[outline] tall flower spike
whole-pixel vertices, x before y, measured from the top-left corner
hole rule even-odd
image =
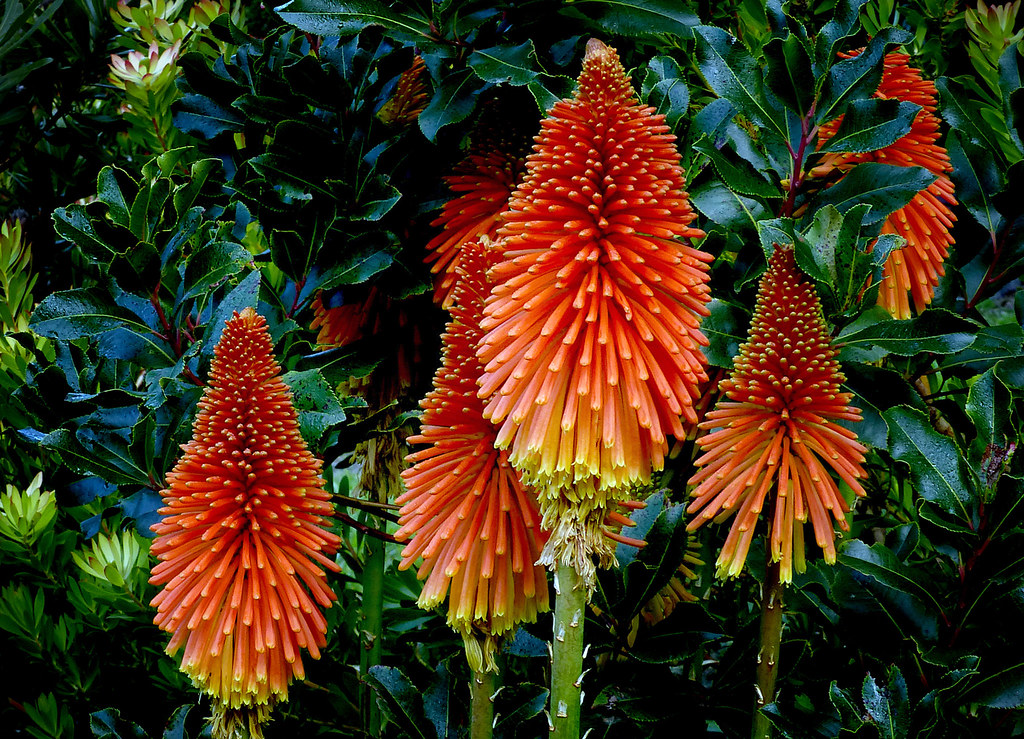
[[[913,299],[915,311],[920,312],[927,307],[944,272],[943,264],[954,241],[949,230],[956,219],[951,209],[956,203],[953,183],[948,174],[952,169],[948,153],[937,142],[940,136],[940,120],[936,114],[937,92],[933,82],[922,78],[920,71],[910,66],[908,55],[894,52],[885,55],[883,75],[875,97],[911,102],[922,107],[912,124],[911,131],[892,145],[873,152],[830,154],[815,168],[815,174],[825,174],[835,168],[845,172],[860,162],[870,161],[909,166],[920,166],[937,176],[936,181],[919,193],[904,207],[890,214],[883,225],[882,232],[904,236],[907,246],[890,254],[883,268],[883,280],[877,301],[898,319],[911,318],[909,296]],[[820,127],[819,148],[836,134],[842,118]],[[841,56],[848,58],[860,54],[859,50]]]
[[[828,563],[835,562],[834,530],[828,512],[844,531],[848,528],[844,513],[849,508],[828,471],[829,466],[858,496],[865,493],[858,480],[867,476],[863,468],[865,447],[858,443],[855,434],[833,421],[861,421],[860,410],[849,406],[852,395],[839,390],[844,381],[814,288],[797,270],[791,248],[777,246],[760,284],[749,336],[735,359],[732,375],[719,384],[724,396],[699,426],[714,431],[697,439],[704,454],[694,462],[699,469],[688,483],[696,485],[687,512],[699,514],[687,525],[692,531],[714,517],[718,522],[736,516],[716,564],[718,577],[738,576],[743,567],[760,512],[768,503],[770,557],[780,564],[782,582],[791,582],[794,568],[801,573],[804,568],[804,523],[810,518],[816,541]]]
[[[456,282],[460,251],[464,245],[478,241],[482,237],[495,238],[508,200],[525,171],[525,157],[529,138],[515,125],[509,125],[510,111],[496,99],[485,110],[474,132],[470,151],[445,180],[449,188],[457,196],[445,204],[440,215],[430,224],[443,230],[426,245],[428,253],[425,262],[432,263],[431,272],[435,274],[435,300],[445,308],[451,307],[452,292]]]
[[[537,613],[549,609],[545,570],[536,564],[543,543],[535,493],[524,486],[508,461],[508,452],[494,449],[495,429],[483,416],[483,401],[476,397],[476,380],[483,368],[474,353],[482,332],[479,327],[485,297],[491,289],[485,277],[489,259],[484,247],[473,243],[464,248],[449,322],[443,337],[443,362],[434,379],[434,388],[421,403],[424,410],[420,435],[408,438],[410,443],[431,445],[406,457],[411,466],[401,473],[408,490],[401,497],[399,541],[414,537],[402,552],[401,569],[409,568],[419,556],[424,559],[418,576],[427,580],[417,603],[426,610],[438,606],[449,593],[448,624],[463,636],[468,660],[474,672],[496,671],[494,656],[499,638],[523,621],[535,621]]]
[[[676,240],[704,236],[689,224],[695,217],[688,201],[673,135],[653,109],[639,104],[615,51],[596,39],[589,42],[575,97],[555,104],[543,122],[523,182],[511,198],[498,235],[503,239],[504,260],[493,269],[494,288],[486,303],[480,357],[485,366],[479,395],[487,400],[485,416],[499,425],[498,448],[511,448],[510,460],[540,492],[544,527],[554,531],[541,561],[552,567],[557,560],[575,567],[592,584],[594,552],[606,566],[613,561],[613,549],[599,531],[607,508],[663,466],[668,434],[685,435],[684,421],[697,423],[692,407],[698,384],[706,379],[702,347],[708,343],[699,328],[709,302],[708,265],[712,257]]]
[[[289,682],[304,677],[301,648],[317,659],[325,641],[327,624],[321,612],[337,598],[326,583],[325,569],[339,570],[331,558],[340,540],[326,528],[333,509],[320,475],[321,462],[310,453],[299,433],[296,413],[272,352],[272,344],[265,320],[250,307],[228,321],[216,346],[208,385],[200,402],[191,442],[182,447],[185,453],[168,475],[161,521],[151,527],[157,535],[151,550],[161,560],[153,569],[150,583],[164,586],[151,603],[159,610],[154,623],[173,635],[166,650],[170,655],[185,646],[181,668],[214,700],[214,736],[227,737],[241,725],[256,736],[275,702],[286,700]]]

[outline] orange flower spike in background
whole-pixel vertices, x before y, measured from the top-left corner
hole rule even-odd
[[[668,435],[685,436],[685,423],[698,421],[692,407],[698,385],[706,379],[701,320],[709,311],[708,264],[713,257],[677,240],[704,236],[689,225],[695,217],[688,201],[674,137],[654,109],[639,104],[615,51],[598,40],[589,41],[576,95],[553,106],[542,124],[523,182],[512,196],[499,233],[505,258],[492,271],[493,290],[485,305],[484,335],[478,355],[485,364],[479,396],[487,400],[485,415],[499,426],[498,447],[511,448],[510,461],[540,490],[544,527],[554,531],[542,561],[551,567],[557,559],[575,567],[592,583],[592,552],[609,565],[614,551],[599,531],[611,498],[623,499],[663,464]]]
[[[216,347],[208,385],[200,402],[191,441],[183,447],[184,455],[168,475],[152,550],[159,560],[149,582],[164,586],[151,603],[159,610],[154,623],[173,635],[166,650],[171,654],[185,646],[181,668],[213,699],[215,736],[227,736],[239,722],[255,734],[276,702],[286,700],[290,680],[303,678],[302,648],[316,659],[326,643],[326,621],[320,611],[336,599],[326,581],[325,569],[339,571],[332,558],[340,539],[327,529],[333,508],[320,476],[321,462],[310,453],[299,433],[297,415],[273,354],[266,321],[250,307],[227,321]]]
[[[492,100],[475,129],[470,151],[445,180],[449,188],[456,196],[445,204],[440,215],[430,224],[443,230],[426,245],[428,255],[424,261],[432,263],[431,272],[435,274],[435,300],[445,308],[450,307],[462,245],[475,242],[484,236],[494,240],[509,197],[525,171],[525,157],[529,140],[514,123],[510,126],[508,106]]]
[[[791,248],[777,247],[761,280],[749,336],[736,358],[731,376],[719,384],[724,396],[699,426],[712,432],[696,440],[704,453],[695,461],[698,471],[689,482],[695,486],[688,512],[697,514],[687,527],[692,531],[713,518],[719,521],[736,516],[716,564],[719,577],[737,576],[742,570],[759,515],[767,506],[771,560],[781,563],[781,581],[791,583],[793,570],[804,571],[803,524],[810,520],[817,543],[829,563],[835,562],[834,530],[830,514],[844,531],[849,528],[844,515],[848,509],[829,468],[858,495],[865,494],[859,480],[867,476],[863,468],[865,450],[854,434],[834,421],[861,421],[860,410],[850,407],[851,394],[839,391],[843,378],[814,288],[797,270]]]
[[[954,241],[950,231],[955,219],[952,208],[956,203],[953,184],[949,174],[952,168],[946,149],[937,143],[940,136],[940,120],[936,114],[937,94],[934,82],[923,78],[920,71],[909,65],[909,56],[894,52],[886,55],[882,79],[875,96],[914,103],[922,107],[915,118],[910,132],[890,146],[871,152],[827,155],[815,169],[815,174],[825,174],[836,168],[845,171],[862,162],[871,161],[906,166],[921,166],[937,177],[936,181],[919,193],[904,207],[890,214],[883,225],[882,232],[896,234],[908,240],[906,247],[891,253],[884,266],[878,302],[899,320],[911,318],[910,298],[918,314],[927,307],[944,272],[943,264]],[[819,148],[835,135],[842,118],[820,127]],[[859,50],[839,55],[848,58],[860,54]]]
[[[427,70],[423,57],[416,55],[411,66],[400,75],[392,95],[376,114],[378,119],[390,126],[409,126],[416,122],[420,114],[425,108],[428,102]]]
[[[403,550],[402,569],[409,568],[420,556],[424,559],[418,575],[426,581],[418,602],[423,609],[433,609],[449,597],[448,623],[464,637],[469,663],[475,672],[497,670],[494,660],[499,638],[524,621],[535,622],[537,613],[548,610],[548,593],[545,570],[536,564],[543,542],[535,492],[525,487],[508,461],[508,452],[494,449],[496,430],[483,416],[483,401],[476,397],[476,380],[483,368],[475,354],[484,299],[490,288],[485,276],[489,260],[483,247],[473,243],[465,247],[451,309],[452,318],[443,337],[444,357],[434,381],[434,388],[421,403],[424,410],[420,434],[409,438],[409,443],[431,445],[406,457],[411,466],[401,473],[408,490],[397,499],[401,506],[399,540],[413,539]]]

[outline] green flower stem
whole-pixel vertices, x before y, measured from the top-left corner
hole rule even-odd
[[[766,705],[774,701],[781,641],[784,586],[780,577],[781,563],[768,561],[763,589],[761,625],[760,630],[760,649],[758,655],[756,676],[757,680],[756,702],[751,735],[753,739],[771,739],[771,722],[761,709]]]
[[[495,676],[493,672],[486,671],[482,672],[474,672],[471,678],[470,688],[471,698],[471,714],[470,739],[491,739],[493,732],[494,714]]]
[[[362,606],[360,674],[366,676],[370,668],[381,663],[383,634],[382,629],[383,601],[383,589],[385,565],[385,542],[367,536],[364,541],[366,557],[362,574],[362,585],[363,593]],[[369,736],[378,736],[381,726],[381,718],[372,690],[363,678],[362,687],[362,705],[363,723]]]
[[[587,597],[586,589],[578,572],[573,568],[562,565],[555,570],[556,593],[553,632],[553,653],[551,699],[551,721],[553,739],[580,739],[580,714],[585,612]]]

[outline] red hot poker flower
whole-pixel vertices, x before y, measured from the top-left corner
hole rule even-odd
[[[564,527],[551,536],[555,548],[582,527],[587,544],[572,557],[584,573],[592,550],[606,560],[612,558],[599,530],[610,495],[624,497],[664,464],[668,434],[685,435],[683,420],[697,423],[692,407],[698,384],[706,379],[702,347],[708,343],[698,328],[709,303],[708,264],[712,257],[676,240],[704,235],[688,225],[695,217],[688,201],[673,135],[653,109],[639,104],[615,51],[599,41],[590,40],[575,98],[558,102],[543,121],[523,183],[512,196],[499,237],[503,239],[504,260],[492,270],[493,290],[485,306],[484,335],[478,354],[485,365],[480,396],[488,400],[484,415],[500,426],[497,446],[511,449],[510,460],[541,493],[545,528]]]
[[[172,654],[184,645],[183,670],[215,700],[215,727],[247,720],[256,731],[274,703],[286,699],[290,680],[305,677],[300,651],[305,648],[314,659],[325,644],[326,622],[321,612],[337,598],[326,583],[325,569],[339,570],[331,558],[340,540],[326,528],[333,509],[320,475],[321,462],[310,453],[298,431],[297,416],[275,360],[265,320],[250,307],[228,321],[216,346],[208,385],[200,402],[191,442],[182,447],[185,453],[168,475],[161,521],[152,527],[157,536],[151,550],[161,561],[154,567],[150,581],[164,587],[151,603],[159,609],[154,623],[173,635],[166,650]]]
[[[796,269],[792,249],[777,247],[761,280],[749,336],[735,360],[732,375],[719,384],[724,396],[699,427],[713,431],[697,440],[704,454],[694,462],[700,468],[689,482],[696,485],[688,511],[698,514],[687,527],[691,531],[714,517],[717,521],[736,516],[717,563],[719,577],[737,576],[742,570],[760,512],[769,503],[769,538],[772,561],[779,562],[783,582],[791,582],[793,569],[804,570],[804,523],[810,518],[816,541],[829,564],[835,561],[834,531],[828,512],[845,531],[848,527],[843,513],[849,509],[829,471],[829,467],[859,495],[865,494],[858,480],[867,476],[863,468],[865,448],[857,442],[856,435],[833,421],[860,421],[860,410],[850,407],[851,394],[839,391],[844,378],[840,371],[814,288]]]
[[[454,174],[444,179],[456,197],[444,204],[441,215],[430,224],[443,230],[426,245],[428,255],[425,261],[432,264],[431,272],[435,274],[435,300],[447,309],[450,305],[462,246],[478,241],[482,237],[495,238],[507,201],[525,171],[525,156],[528,139],[514,122],[510,126],[508,106],[493,100],[476,127],[471,149],[464,159],[455,167]]]
[[[484,300],[490,288],[485,276],[489,259],[481,245],[469,244],[464,249],[449,322],[443,337],[443,362],[434,379],[434,388],[421,403],[424,410],[420,435],[409,438],[410,443],[431,445],[406,457],[411,466],[401,474],[408,491],[399,497],[401,527],[395,536],[401,540],[414,537],[404,550],[400,568],[409,568],[419,556],[424,559],[418,575],[427,579],[418,604],[426,609],[438,606],[449,593],[448,624],[463,635],[470,664],[475,671],[495,670],[494,656],[498,637],[549,608],[545,570],[536,564],[543,542],[535,492],[525,487],[508,461],[508,452],[494,449],[495,429],[483,416],[483,401],[476,397],[476,380],[483,368],[475,355]]]
[[[886,55],[882,79],[875,97],[911,102],[921,106],[909,133],[888,147],[873,152],[829,154],[815,170],[819,175],[836,168],[845,171],[862,162],[871,161],[907,166],[921,166],[938,177],[931,185],[914,196],[909,204],[889,215],[881,231],[906,237],[907,247],[891,253],[884,266],[878,302],[898,319],[911,318],[910,296],[917,312],[923,311],[932,300],[935,289],[944,273],[943,263],[954,240],[949,230],[956,219],[950,208],[956,204],[953,183],[948,174],[952,168],[946,149],[937,143],[940,136],[940,120],[936,114],[937,94],[934,83],[922,77],[920,71],[911,66],[907,55],[894,52]],[[820,127],[819,146],[824,145],[838,130],[841,118]],[[859,54],[861,49],[841,56],[848,58]]]

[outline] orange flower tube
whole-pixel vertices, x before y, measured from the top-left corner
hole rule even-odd
[[[857,440],[855,434],[834,421],[860,421],[860,411],[848,405],[853,395],[839,391],[843,378],[814,287],[797,270],[791,248],[777,246],[760,284],[750,333],[735,360],[732,375],[718,386],[725,395],[699,426],[711,432],[697,438],[703,453],[694,463],[700,468],[689,482],[695,486],[688,512],[697,514],[687,527],[692,531],[712,519],[735,518],[716,565],[719,577],[732,577],[741,573],[761,510],[768,508],[769,551],[772,562],[780,562],[781,582],[792,582],[792,572],[804,570],[804,524],[809,521],[827,562],[835,563],[833,518],[843,530],[849,529],[844,514],[849,509],[829,469],[859,495],[865,494],[859,480],[866,477],[863,465],[865,448]]]
[[[312,455],[299,434],[297,415],[272,353],[272,344],[265,320],[250,307],[228,321],[216,346],[208,385],[200,402],[191,441],[183,446],[184,455],[168,475],[152,550],[159,559],[149,582],[164,586],[151,603],[158,609],[154,622],[172,635],[167,651],[170,655],[185,647],[181,668],[214,702],[214,736],[229,736],[239,723],[256,736],[274,703],[286,700],[290,681],[304,677],[301,649],[317,659],[326,642],[327,623],[321,611],[337,599],[327,583],[325,570],[339,570],[332,558],[340,539],[327,529],[333,508],[320,476],[321,462]]]
[[[409,126],[416,122],[421,112],[425,109],[428,102],[427,69],[422,56],[416,55],[411,66],[400,75],[393,93],[376,114],[378,119],[389,126]]]
[[[401,507],[398,540],[413,539],[402,552],[402,570],[423,559],[418,576],[427,580],[417,603],[424,609],[435,608],[448,597],[448,624],[464,637],[467,657],[474,672],[497,671],[494,657],[500,638],[522,622],[535,622],[537,613],[548,610],[548,593],[545,569],[536,564],[543,541],[535,492],[523,485],[516,470],[508,463],[508,452],[494,449],[496,430],[483,416],[484,402],[478,398],[476,380],[483,369],[474,352],[482,332],[479,327],[484,300],[490,288],[485,275],[490,258],[482,246],[472,243],[463,249],[451,310],[452,317],[443,336],[443,362],[434,379],[434,388],[420,404],[424,410],[420,433],[407,441],[428,446],[406,457],[411,466],[401,473],[408,490],[397,499]]]
[[[696,218],[688,201],[673,134],[651,107],[640,105],[615,51],[596,39],[589,41],[575,97],[555,103],[541,125],[523,182],[512,196],[499,233],[505,258],[492,271],[493,290],[486,303],[479,356],[484,365],[479,395],[486,400],[485,416],[499,426],[497,447],[510,449],[510,461],[540,492],[544,527],[553,531],[541,561],[550,567],[559,561],[578,570],[592,587],[594,554],[606,567],[613,562],[613,548],[600,529],[608,509],[663,467],[669,433],[681,438],[697,419],[693,406],[699,384],[707,379],[700,322],[709,311],[708,255],[679,240],[704,236],[689,224]]]
[[[949,174],[952,168],[947,151],[937,143],[940,136],[940,120],[936,114],[937,92],[933,82],[922,77],[920,71],[909,65],[909,56],[894,52],[885,55],[883,75],[875,97],[911,102],[922,107],[913,121],[910,132],[891,145],[873,152],[830,154],[815,168],[815,174],[822,174],[836,168],[845,172],[857,164],[870,161],[907,166],[920,166],[937,176],[936,181],[914,196],[908,204],[887,217],[881,232],[903,236],[907,243],[905,247],[890,254],[883,268],[883,279],[877,302],[898,319],[911,318],[910,298],[918,314],[926,309],[944,272],[943,264],[954,241],[950,230],[956,218],[951,209],[956,203],[953,184]],[[841,118],[820,127],[818,145],[824,145],[838,130]],[[848,58],[860,54],[858,50],[841,56]]]

